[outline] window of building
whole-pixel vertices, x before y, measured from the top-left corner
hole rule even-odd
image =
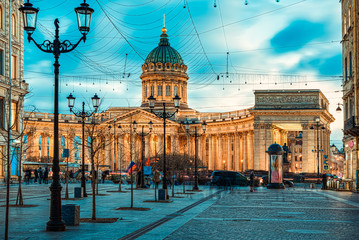
[[[0,29],[4,28],[3,27],[3,9],[1,5],[0,6]]]
[[[152,96],[154,96],[154,86],[152,86],[150,87],[151,95]]]
[[[167,85],[166,88],[166,96],[171,96],[171,90],[169,85]]]
[[[0,129],[4,129],[5,127],[5,114],[4,109],[5,107],[4,98],[0,98]]]
[[[11,122],[12,130],[17,131],[18,129],[18,117],[17,119],[18,113],[17,115],[18,111],[18,103],[16,102],[12,102],[11,107]]]
[[[17,35],[17,25],[16,18],[15,14],[13,14],[11,20],[11,31],[12,35],[16,37]]]
[[[147,99],[147,84],[145,87],[145,96]]]
[[[184,95],[184,89],[182,85],[181,90],[181,97],[185,96]]]
[[[348,11],[348,25],[350,28],[351,24],[351,6],[349,6]]]
[[[162,86],[158,86],[158,96],[162,96],[163,95],[163,91]]]
[[[344,15],[343,26],[344,34],[348,33],[347,32],[347,24],[346,17],[347,19],[346,15],[347,14]]]
[[[347,71],[348,64],[347,63],[347,58],[345,58],[345,62],[344,66],[345,70],[344,68],[345,75],[344,73],[345,81],[347,81],[348,72]]]
[[[299,148],[299,152],[302,153],[302,148]]]
[[[4,75],[4,70],[3,72],[4,67],[3,69],[4,63],[4,50],[0,49],[0,75]]]
[[[353,76],[352,75],[352,54],[353,53],[349,52],[349,77]]]
[[[11,60],[11,73],[12,79],[16,79],[17,77],[17,56],[12,55]]]
[[[299,159],[299,161],[302,161],[302,156],[300,156]]]
[[[178,95],[178,87],[176,86],[174,86],[174,96]]]
[[[295,161],[297,161],[297,156],[295,156]]]

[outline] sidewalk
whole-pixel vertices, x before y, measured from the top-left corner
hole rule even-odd
[[[130,185],[122,185],[122,190],[126,190],[126,193],[110,192],[106,192],[109,190],[118,190],[118,184],[99,184],[100,193],[107,195],[103,196],[96,196],[96,210],[97,218],[119,218],[117,222],[113,223],[91,223],[81,222],[79,226],[67,226],[65,232],[49,232],[45,231],[47,222],[49,219],[50,199],[49,185],[40,184],[23,185],[24,204],[29,205],[38,205],[37,207],[23,208],[10,207],[10,227],[9,233],[10,239],[118,239],[176,212],[214,193],[218,192],[219,189],[200,186],[201,192],[197,192],[192,194],[176,194],[174,198],[170,197],[172,193],[169,189],[169,194],[171,203],[165,203],[143,202],[146,200],[154,200],[154,189],[134,190],[134,207],[150,208],[150,211],[134,211],[114,210],[119,207],[130,207]],[[186,222],[213,203],[219,196],[215,196],[207,201],[192,208],[185,212],[179,221],[170,221],[164,225],[167,226],[164,231],[158,231],[158,229],[150,233],[152,239],[162,239],[181,226]],[[62,205],[67,204],[76,204],[80,205],[80,218],[91,218],[92,210],[92,196],[91,195],[81,200],[62,200]],[[11,185],[11,199],[10,203],[13,204],[16,197],[17,189],[17,185]],[[35,189],[39,191],[37,198],[26,199],[27,197],[26,193],[29,193]],[[69,184],[69,196],[73,198],[73,188],[80,184]],[[1,227],[0,234],[1,238],[4,232],[4,217],[1,217],[0,222]],[[5,217],[5,207],[0,207],[0,215]],[[174,192],[183,192],[182,186],[178,186]],[[6,188],[1,188],[1,195],[4,196]],[[87,184],[87,193],[90,194],[90,184]],[[5,204],[5,199],[1,198],[0,205]],[[62,192],[64,197],[65,188],[63,188]],[[185,186],[189,190],[191,186]],[[106,189],[101,192],[101,188]]]

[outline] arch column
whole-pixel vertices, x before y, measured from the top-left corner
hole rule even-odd
[[[218,169],[223,170],[223,160],[222,151],[223,153],[222,148],[222,136],[220,133],[217,137],[217,163]]]

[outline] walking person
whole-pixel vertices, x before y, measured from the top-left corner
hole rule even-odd
[[[48,184],[48,172],[49,174],[48,169],[46,166],[44,173],[44,183],[47,184]]]
[[[39,180],[39,184],[41,184],[43,180],[44,175],[43,174],[43,170],[40,166],[38,170]]]
[[[34,174],[34,183],[37,183],[37,180],[39,176],[38,173],[38,171],[35,167]]]
[[[69,176],[72,184],[74,176],[74,175],[72,170],[70,170]]]
[[[254,190],[254,172],[252,171],[250,175],[250,182],[249,180],[250,188],[250,192],[253,192]]]

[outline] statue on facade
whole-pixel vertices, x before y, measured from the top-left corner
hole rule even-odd
[[[284,164],[288,164],[289,163],[288,158],[289,149],[287,145],[286,144],[285,142],[284,145],[282,147],[284,152],[283,155],[283,162]]]

